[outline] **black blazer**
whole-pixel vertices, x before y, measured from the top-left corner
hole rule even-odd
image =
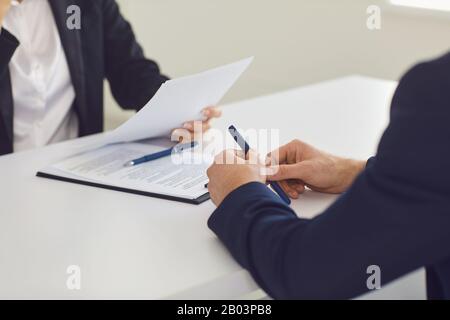
[[[217,234],[240,264],[249,270],[260,286],[274,298],[319,298],[324,299],[353,298],[367,291],[368,267],[376,264],[381,270],[381,281],[383,285],[420,267],[427,267],[428,298],[450,299],[450,76],[450,53],[439,59],[418,65],[406,74],[400,82],[392,102],[390,123],[382,138],[376,155],[346,193],[320,215],[310,220],[300,218],[262,183],[249,183],[232,192],[215,211],[209,221],[210,228]]]
[[[136,40],[130,25],[122,16],[115,0],[48,0],[53,12],[67,59],[76,96],[74,107],[79,119],[79,136],[97,133],[103,131],[103,80],[108,79],[114,97],[121,107],[128,109],[140,109],[150,99],[167,78],[161,74],[156,63],[145,58],[142,50]],[[17,39],[3,28],[0,37],[0,155],[12,152],[13,140],[13,114],[14,110],[9,70],[8,65],[16,49],[20,45]],[[70,5],[78,5],[81,10],[81,30],[71,30],[67,28],[66,21],[69,16],[66,11]]]

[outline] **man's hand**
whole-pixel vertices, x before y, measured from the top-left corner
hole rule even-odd
[[[243,185],[252,182],[258,182],[265,183],[266,180],[263,174],[265,167],[258,159],[258,155],[251,150],[248,152],[247,159],[243,159],[243,153],[235,150],[225,150],[216,157],[213,165],[206,171],[209,178],[209,182],[208,187],[212,201],[218,207],[229,193]]]
[[[365,167],[365,162],[342,158],[323,152],[301,141],[295,140],[270,153],[267,157],[266,165],[271,165],[267,179],[271,181],[279,181],[284,190],[293,198],[298,198],[299,194],[304,192],[306,186],[313,190],[328,193],[342,193],[351,185],[356,177]]]
[[[175,129],[172,133],[172,141],[179,140],[177,141],[191,140],[195,140],[195,135],[200,133],[204,133],[211,128],[211,120],[214,118],[219,118],[222,113],[220,109],[216,107],[208,107],[202,110],[203,117],[203,121],[190,121],[183,124],[183,128],[179,129]],[[186,132],[190,135],[186,138]]]

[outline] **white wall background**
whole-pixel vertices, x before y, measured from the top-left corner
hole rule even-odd
[[[450,17],[445,15],[421,14],[415,11],[393,10],[382,0],[118,0],[124,14],[131,22],[147,56],[157,60],[165,73],[172,77],[193,73],[252,55],[256,57],[254,64],[224,100],[225,103],[269,93],[354,73],[389,79],[398,79],[402,73],[416,61],[440,54],[449,49]],[[121,111],[108,93],[106,103],[106,128],[113,128],[126,119],[131,113]],[[372,32],[366,27],[367,7],[372,4],[382,5],[382,30]]]

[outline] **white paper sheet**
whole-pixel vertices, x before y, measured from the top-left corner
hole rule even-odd
[[[144,155],[160,151],[165,148],[145,144],[135,143],[126,143],[107,146],[66,159],[42,171],[76,179],[81,178],[86,181],[135,190],[156,193],[189,199],[195,199],[208,192],[204,185],[208,180],[206,171],[210,163],[203,161],[193,161],[194,163],[181,163],[180,158],[173,158],[169,156],[132,167],[124,167],[124,163]],[[184,156],[190,155],[196,156],[195,150],[184,152]],[[202,154],[198,154],[199,157],[203,160]]]
[[[202,154],[197,155],[202,161],[182,164],[173,162],[172,157],[167,157],[129,168],[122,167],[124,163],[141,156],[159,151],[165,148],[138,143],[130,143],[134,141],[163,136],[169,138],[171,130],[182,127],[183,123],[190,120],[202,120],[201,110],[208,106],[217,105],[227,92],[251,63],[254,58],[248,58],[238,62],[190,76],[168,81],[164,83],[152,99],[138,113],[117,129],[108,133],[99,141],[89,144],[83,143],[74,147],[71,153],[76,155],[46,168],[41,172],[58,176],[148,192],[157,193],[190,199],[196,199],[208,192],[204,186],[207,181],[206,171],[211,162],[205,162]]]
[[[207,71],[194,75],[167,81],[161,87],[152,99],[148,102],[146,106],[124,124],[108,134],[103,142],[105,144],[135,141],[143,139],[164,136],[169,137],[171,130],[182,127],[183,123],[190,120],[202,120],[201,110],[208,106],[217,105],[223,97],[251,63],[254,58],[248,58],[238,62]]]

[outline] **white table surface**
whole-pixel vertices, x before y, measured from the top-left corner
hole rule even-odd
[[[214,208],[210,201],[197,206],[50,180],[35,177],[36,171],[64,157],[78,141],[71,141],[31,151],[0,157],[0,298],[13,298],[112,299],[217,298],[240,298],[258,289],[248,273],[239,266],[207,227],[206,222]],[[214,126],[224,130],[230,123],[242,128],[279,128],[281,144],[297,137],[336,154],[365,159],[374,154],[380,136],[388,121],[389,104],[396,83],[354,76],[224,106],[224,116]],[[365,298],[424,298],[423,271],[419,271]],[[312,192],[308,192],[291,205],[304,217],[312,217],[328,206],[336,197]],[[66,270],[69,265],[78,265],[81,269],[81,290],[68,290],[66,286],[67,275]],[[83,139],[95,141],[99,135]]]

